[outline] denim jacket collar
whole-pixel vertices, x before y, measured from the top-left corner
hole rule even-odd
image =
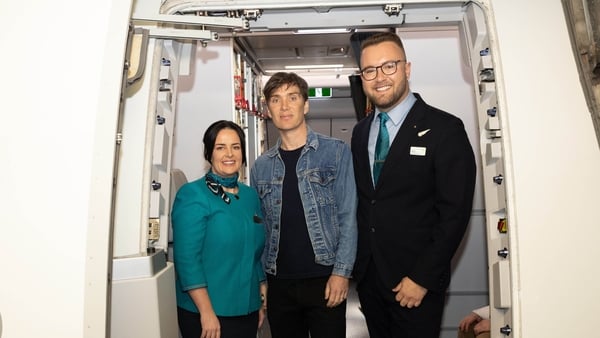
[[[307,125],[307,141],[303,148],[304,148],[302,152],[306,152],[306,148],[309,147],[316,151],[317,150],[319,145],[319,141],[317,136],[313,130],[309,127]],[[279,137],[276,143],[277,144],[265,153],[269,157],[274,157],[278,155],[279,154],[279,150],[281,146],[281,138]]]

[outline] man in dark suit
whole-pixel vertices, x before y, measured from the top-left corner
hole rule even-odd
[[[410,92],[409,81],[411,65],[407,60],[401,40],[395,33],[378,33],[363,41],[360,61],[363,90],[376,109],[374,113],[360,121],[354,128],[351,143],[355,175],[359,197],[358,214],[359,239],[354,274],[362,310],[365,316],[371,338],[439,338],[446,291],[449,284],[451,260],[464,235],[471,214],[476,172],[474,155],[462,122],[459,118],[426,104],[418,94]]]

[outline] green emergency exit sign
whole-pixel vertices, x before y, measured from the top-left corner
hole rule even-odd
[[[330,88],[309,88],[309,97],[313,98],[326,97],[331,97],[332,89]]]

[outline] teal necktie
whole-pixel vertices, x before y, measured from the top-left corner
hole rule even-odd
[[[380,122],[379,131],[376,143],[373,170],[373,175],[375,184],[377,184],[378,179],[381,169],[382,168],[389,149],[389,136],[387,128],[385,124],[389,119],[388,113],[382,112],[377,116],[380,118]]]

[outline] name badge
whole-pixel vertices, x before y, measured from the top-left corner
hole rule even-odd
[[[410,155],[417,156],[425,156],[426,154],[426,147],[421,147],[411,146],[410,149]]]

